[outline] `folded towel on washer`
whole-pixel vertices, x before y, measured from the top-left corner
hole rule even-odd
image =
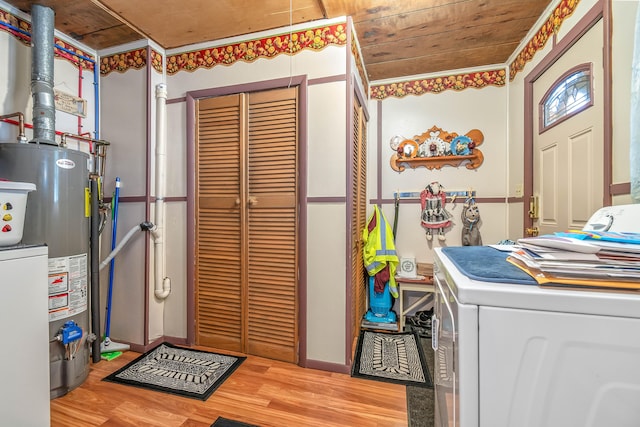
[[[489,246],[462,246],[460,247],[446,247],[441,250],[461,272],[472,279],[480,281],[504,283],[530,285],[537,285],[537,282],[529,275],[506,260],[510,253],[501,251]]]

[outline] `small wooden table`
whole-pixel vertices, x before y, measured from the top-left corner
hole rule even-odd
[[[424,304],[432,293],[435,291],[432,278],[426,277],[423,279],[414,279],[397,276],[395,277],[398,288],[399,298],[398,296],[399,308],[399,320],[398,324],[400,333],[404,330],[405,321],[405,317],[408,313]],[[407,307],[404,306],[404,291],[422,292],[423,294],[420,298]]]

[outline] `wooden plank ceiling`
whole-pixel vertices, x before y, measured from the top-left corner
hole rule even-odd
[[[408,76],[505,63],[552,0],[253,0],[136,0],[3,0],[28,14],[33,2],[50,6],[56,13],[56,28],[94,49],[98,50],[145,38],[151,39],[165,49],[170,49],[229,37],[321,19],[348,15],[352,16],[361,47],[363,60],[370,80],[399,79]]]

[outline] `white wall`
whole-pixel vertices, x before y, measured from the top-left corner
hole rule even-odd
[[[472,189],[478,198],[505,198],[507,193],[507,102],[508,90],[504,87],[488,87],[481,89],[468,89],[458,92],[450,90],[440,93],[370,101],[369,111],[376,111],[380,102],[382,107],[380,115],[374,119],[381,121],[381,135],[376,134],[376,122],[370,122],[369,133],[368,195],[370,200],[378,197],[389,200],[393,199],[395,192],[421,192],[431,181],[439,181],[448,191],[464,191]],[[484,141],[478,148],[484,155],[484,163],[475,170],[469,170],[463,165],[459,167],[443,166],[441,170],[430,170],[425,167],[407,168],[401,172],[394,171],[389,164],[393,151],[388,143],[394,135],[400,135],[410,139],[427,131],[434,126],[463,135],[474,129],[480,129],[484,135]],[[418,262],[432,263],[432,248],[440,246],[460,246],[462,230],[460,216],[465,199],[457,198],[452,204],[448,199],[445,207],[453,216],[453,226],[446,233],[446,242],[440,242],[436,237],[431,242],[427,241],[425,231],[420,224],[420,204],[402,199],[399,210],[396,249],[401,256],[414,256]],[[482,221],[480,227],[483,242],[495,243],[507,237],[506,207],[505,203],[479,203]],[[383,213],[392,224],[395,216],[392,203],[383,206]],[[381,194],[377,194],[376,181],[380,173],[382,183]],[[377,158],[378,138],[381,145],[381,159]]]
[[[184,256],[187,252],[187,203],[183,201],[166,202],[165,225],[166,239],[168,243],[168,250],[166,260],[166,275],[172,279],[172,290],[171,297],[165,300],[166,316],[163,312],[164,334],[171,337],[187,337],[187,264]],[[167,175],[166,192],[166,197],[184,197],[186,193],[186,147],[183,142],[186,126],[186,103],[167,104],[167,164],[166,171]]]
[[[138,198],[138,202],[124,201],[119,204],[116,244],[120,242],[126,233],[134,226],[146,220],[144,198],[146,191],[147,89],[146,69],[130,70],[125,73],[113,72],[106,77],[101,78],[101,137],[110,143],[107,154],[104,188],[104,197],[113,197],[115,187],[115,178],[119,177],[121,181],[120,199]],[[145,299],[144,287],[145,261],[145,235],[141,233],[135,237],[115,259],[111,313],[111,327],[110,336],[112,340],[140,344],[144,343]],[[108,221],[101,237],[101,253],[104,259],[110,251],[112,243],[112,222]],[[102,305],[106,304],[107,292],[109,281],[109,266],[101,272],[101,291]]]
[[[638,0],[612,0],[613,23],[612,44],[613,78],[613,142],[614,146],[612,172],[613,172],[612,183],[630,182],[630,166],[629,162],[630,144],[630,103],[629,96],[631,92],[631,71],[634,52],[633,39]],[[632,203],[629,195],[613,202],[617,204],[624,203]]]
[[[30,47],[19,42],[11,35],[4,31],[0,31],[0,116],[17,112],[25,114],[25,120],[32,124],[32,108],[30,86],[31,51]],[[0,123],[0,141],[15,141],[19,131],[16,126]],[[33,132],[29,131],[28,137],[32,137]]]
[[[307,313],[308,335],[307,351],[309,359],[337,363],[344,363],[345,347],[345,308],[346,300],[345,281],[346,263],[345,256],[346,234],[345,230],[347,210],[344,203],[310,203],[307,208],[307,288],[308,298]],[[309,104],[309,137],[307,165],[308,197],[346,197],[346,106],[345,102],[346,82],[335,82],[316,85],[309,88],[309,99],[314,101]]]
[[[147,216],[145,199],[157,195],[155,178],[156,102],[156,86],[164,81],[165,76],[153,69],[148,75],[148,68],[130,69],[124,73],[112,72],[101,78],[102,124],[102,138],[110,142],[105,181],[105,196],[109,197],[113,194],[115,177],[120,177],[122,183],[120,197],[125,199],[121,204],[117,234],[118,244],[132,227],[144,221],[155,222],[155,204],[150,202]],[[166,301],[157,300],[154,295],[154,241],[148,233],[137,234],[116,259],[113,291],[111,339],[145,345],[145,331],[149,342],[167,336],[183,338],[187,337],[186,276],[186,201],[170,201],[165,203],[164,243],[166,254],[165,275],[171,278],[172,292]],[[186,151],[184,141],[186,122],[186,110],[183,104],[167,104],[167,148],[166,163],[167,179],[164,197],[186,197]],[[111,224],[109,223],[102,237],[102,252],[107,255],[111,246]],[[107,295],[108,269],[104,269],[101,277],[102,295]],[[145,262],[146,256],[145,239],[149,246],[147,294],[145,292]],[[148,330],[144,331],[145,323],[145,303],[148,307]],[[149,152],[147,147],[148,139],[151,143]]]

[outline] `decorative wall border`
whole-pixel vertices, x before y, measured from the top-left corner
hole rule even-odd
[[[155,50],[151,48],[151,65],[153,69],[162,74],[164,70],[163,55]]]
[[[169,76],[181,71],[187,71],[192,72],[200,68],[210,68],[220,65],[231,65],[239,61],[253,62],[261,58],[269,59],[282,54],[294,55],[305,49],[321,50],[330,45],[346,45],[346,22],[328,26],[324,26],[291,33],[280,34],[258,39],[254,39],[233,44],[208,48],[194,51],[190,51],[168,56],[166,68]]]
[[[93,62],[85,60],[82,57],[94,60],[94,56],[90,55],[76,47],[55,37],[54,42],[54,55],[59,58],[67,60],[75,66],[81,68],[88,70],[93,70],[94,66]],[[12,35],[26,46],[30,46],[31,40],[31,23],[12,14],[4,10],[0,9],[0,21],[10,26],[0,25],[0,30],[8,33]]]
[[[557,34],[562,24],[567,18],[573,14],[580,0],[562,0],[554,10],[546,21],[516,57],[509,67],[510,72],[509,77],[510,81],[513,81],[517,73],[523,70],[527,62],[531,61],[537,52],[543,49],[547,41],[555,34]]]
[[[371,98],[382,100],[389,97],[403,98],[408,95],[421,95],[429,93],[440,93],[447,90],[452,90],[459,91],[470,88],[483,88],[489,86],[504,86],[506,82],[506,69],[496,69],[492,70],[458,74],[393,83],[385,85],[384,84],[371,87]]]
[[[211,68],[218,65],[231,65],[238,61],[253,62],[260,58],[272,58],[281,54],[287,54],[292,55],[306,49],[321,50],[330,45],[346,45],[346,22],[344,23],[304,30],[290,34],[288,33],[226,45],[181,53],[169,56],[166,61],[167,74],[173,75],[181,71],[187,71],[192,72],[200,68]],[[114,71],[123,73],[130,69],[139,69],[148,64],[146,49],[142,48],[102,57],[100,61],[100,74],[105,76]],[[151,49],[151,66],[158,72],[162,73],[164,68],[163,57],[160,53]],[[356,60],[360,74],[364,75],[364,69],[358,54]]]
[[[123,73],[131,69],[141,69],[147,65],[147,48],[139,48],[129,51],[117,53],[107,56],[101,57],[100,62],[100,73],[103,77],[114,71]],[[162,73],[162,56],[158,53],[152,50],[151,52],[152,60],[152,67],[158,71],[157,64],[159,60],[160,71]]]
[[[352,30],[352,37],[351,46],[352,54],[355,60],[355,63],[363,84],[365,93],[369,93],[369,81],[364,68],[364,64],[361,57],[360,52],[358,41],[354,34]]]

